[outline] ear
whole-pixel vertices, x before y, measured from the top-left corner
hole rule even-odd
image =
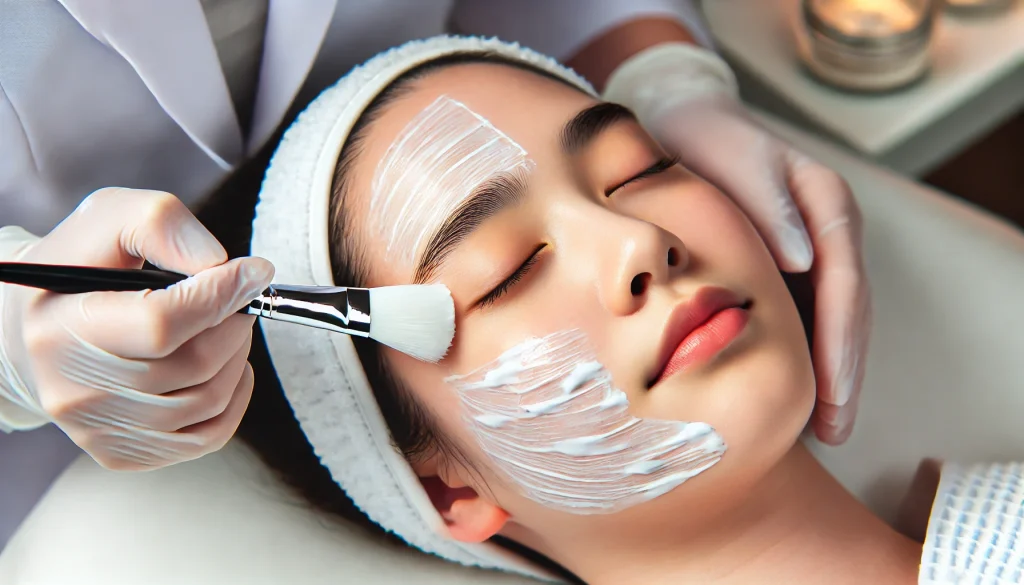
[[[456,481],[449,480],[453,485],[449,485],[439,477],[437,475],[419,478],[435,507],[439,511],[447,526],[451,535],[455,540],[475,543],[484,542],[499,532],[511,516],[503,509],[479,496],[474,489]]]

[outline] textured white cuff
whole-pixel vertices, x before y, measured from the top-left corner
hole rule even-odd
[[[7,432],[18,430],[30,430],[47,424],[50,420],[34,410],[27,409],[22,405],[13,401],[13,397],[26,395],[21,382],[9,367],[8,361],[2,340],[0,340],[0,431]],[[0,227],[0,261],[17,261],[27,252],[31,245],[37,242],[40,238],[17,226]],[[0,315],[2,315],[4,294],[6,285],[0,285]]]
[[[923,547],[919,583],[923,585],[957,584],[961,583],[1007,585],[1024,582],[1024,464],[1001,464],[962,466],[944,463]]]
[[[49,423],[49,419],[35,412],[23,408],[5,399],[2,390],[0,390],[0,432],[9,433],[17,431],[26,431],[35,429],[43,426]]]
[[[610,76],[603,96],[605,100],[622,104],[632,109],[644,125],[649,127],[667,113],[684,104],[698,99],[715,98],[726,100],[738,100],[738,86],[735,76],[725,61],[713,52],[687,43],[667,43],[652,47],[635,55],[621,64]]]
[[[16,261],[22,257],[28,250],[30,246],[41,239],[18,226],[5,226],[0,228],[0,261]]]

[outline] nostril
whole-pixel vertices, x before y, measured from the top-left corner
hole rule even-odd
[[[631,282],[631,294],[634,296],[639,296],[645,293],[651,279],[651,273],[643,273],[635,276]]]
[[[675,267],[679,265],[680,260],[680,256],[679,252],[676,248],[672,247],[668,249],[667,258],[667,262],[670,267]]]

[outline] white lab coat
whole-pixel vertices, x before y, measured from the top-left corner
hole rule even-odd
[[[303,104],[352,67],[380,51],[412,39],[439,34],[452,27],[469,34],[493,35],[516,41],[557,57],[566,57],[598,33],[618,23],[644,14],[676,15],[692,26],[697,22],[689,0],[347,0],[270,0],[254,114],[247,140],[242,133],[199,0],[0,0],[0,225],[16,224],[43,235],[93,190],[111,185],[170,191],[193,207],[247,157],[261,148],[295,104]]]
[[[691,0],[313,0],[270,0],[260,73],[248,139],[244,138],[199,0],[0,0],[0,225],[19,225],[41,236],[72,211],[85,196],[100,187],[119,186],[169,191],[194,207],[238,165],[261,148],[287,116],[352,67],[390,46],[448,31],[495,36],[518,42],[558,58],[565,58],[596,35],[617,24],[639,16],[664,15],[679,17],[700,38],[706,41]],[[78,449],[51,426],[16,437],[0,437],[0,547],[31,505]]]

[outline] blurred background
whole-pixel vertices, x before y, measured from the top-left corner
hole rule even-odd
[[[704,0],[703,7],[720,49],[739,76],[744,99],[754,106],[826,137],[900,174],[908,175],[1000,215],[1024,228],[1024,0]]]

